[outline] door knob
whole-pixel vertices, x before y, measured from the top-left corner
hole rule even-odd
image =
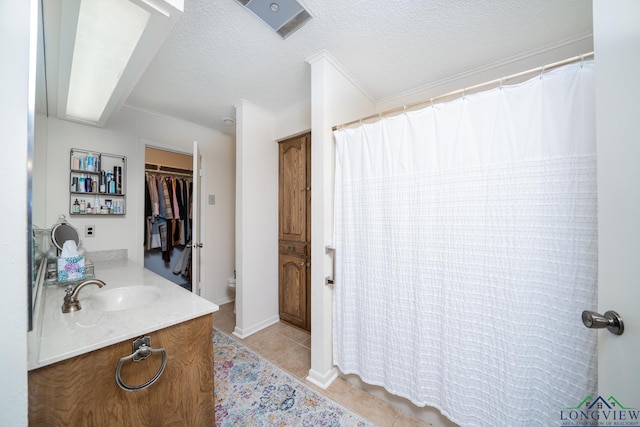
[[[586,310],[582,312],[582,320],[584,325],[588,328],[605,328],[615,335],[621,335],[624,331],[624,324],[619,314],[614,311],[607,311],[604,315],[591,311]]]

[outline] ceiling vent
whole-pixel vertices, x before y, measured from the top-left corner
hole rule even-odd
[[[236,0],[258,17],[284,39],[303,26],[312,17],[308,11],[296,0]]]

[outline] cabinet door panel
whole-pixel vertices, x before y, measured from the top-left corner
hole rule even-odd
[[[280,283],[279,296],[280,318],[285,321],[305,329],[307,328],[307,319],[308,315],[307,310],[307,262],[305,258],[288,255],[280,255]]]
[[[309,151],[307,135],[279,143],[280,156],[279,167],[279,240],[306,242],[308,237],[307,205],[310,197],[309,175],[307,170]]]

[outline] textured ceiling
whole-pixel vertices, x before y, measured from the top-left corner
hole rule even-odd
[[[310,67],[306,59],[322,50],[328,50],[375,103],[453,76],[573,40],[589,37],[592,32],[592,7],[590,1],[582,0],[386,0],[306,0],[300,1],[314,17],[305,26],[284,40],[235,0],[185,0],[184,13],[129,97],[125,104],[178,118],[233,134],[236,129],[222,123],[221,116],[235,117],[235,104],[244,99],[274,114],[310,101]]]

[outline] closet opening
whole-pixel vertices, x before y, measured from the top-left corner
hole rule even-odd
[[[145,170],[144,249],[144,267],[192,292],[192,259],[191,255],[193,180],[193,157],[192,155],[146,146],[145,151]]]

